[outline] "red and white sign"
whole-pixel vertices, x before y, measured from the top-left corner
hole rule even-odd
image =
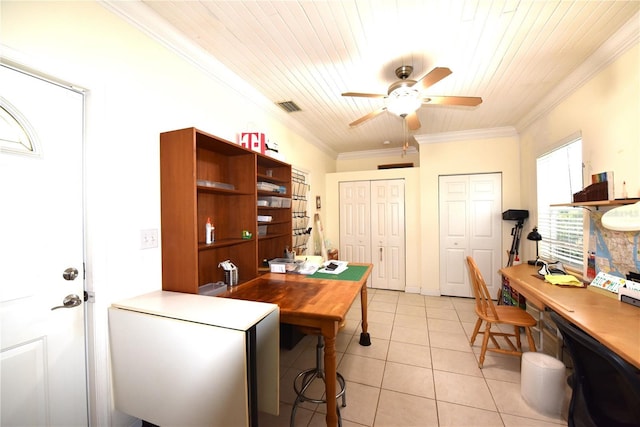
[[[246,148],[260,153],[265,155],[266,149],[266,138],[264,133],[254,132],[249,132],[245,133],[240,133],[240,145]]]

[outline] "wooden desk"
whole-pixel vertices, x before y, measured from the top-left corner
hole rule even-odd
[[[509,279],[509,284],[539,308],[550,308],[606,346],[636,367],[640,369],[640,309],[586,288],[558,287],[536,277],[536,267],[524,264],[501,269],[500,273]]]
[[[319,329],[325,340],[324,360],[326,396],[336,396],[336,376],[337,368],[335,344],[339,326],[344,321],[348,311],[358,295],[361,297],[362,331],[360,343],[364,345],[370,345],[367,329],[367,291],[366,282],[372,268],[372,264],[349,264],[365,266],[364,274],[357,280],[337,280],[330,278],[314,278],[301,275],[269,273],[233,288],[220,296],[230,298],[273,303],[280,307],[280,322]],[[336,404],[333,399],[327,398],[327,406],[326,425],[332,427],[337,426],[337,417]]]

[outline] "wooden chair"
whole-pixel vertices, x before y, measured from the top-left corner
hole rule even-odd
[[[491,298],[485,282],[480,271],[472,257],[468,255],[467,260],[476,303],[475,310],[478,317],[470,342],[472,346],[478,333],[483,333],[483,339],[480,357],[478,366],[482,368],[485,358],[486,351],[491,351],[499,353],[520,356],[522,353],[520,335],[520,327],[524,328],[528,340],[530,351],[536,351],[535,343],[529,327],[535,326],[537,322],[531,315],[521,308],[513,306],[495,305]],[[495,324],[513,325],[514,333],[508,333],[497,331],[492,331],[491,327]],[[501,348],[495,336],[503,337],[510,348]],[[489,340],[494,344],[494,348],[487,348]],[[481,323],[485,322],[484,330],[480,331]],[[516,345],[511,341],[510,337],[515,337]]]

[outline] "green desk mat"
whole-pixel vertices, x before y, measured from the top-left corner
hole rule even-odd
[[[353,265],[348,265],[348,268],[340,274],[330,274],[317,272],[311,275],[306,276],[312,278],[325,279],[336,280],[340,280],[357,281],[361,279],[363,275],[366,271],[368,267],[367,266]]]

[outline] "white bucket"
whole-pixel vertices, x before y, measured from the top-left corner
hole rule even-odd
[[[521,395],[527,404],[538,412],[550,415],[556,415],[560,414],[564,402],[566,378],[566,369],[564,363],[557,359],[544,353],[534,352],[526,352],[522,354],[521,371]]]

